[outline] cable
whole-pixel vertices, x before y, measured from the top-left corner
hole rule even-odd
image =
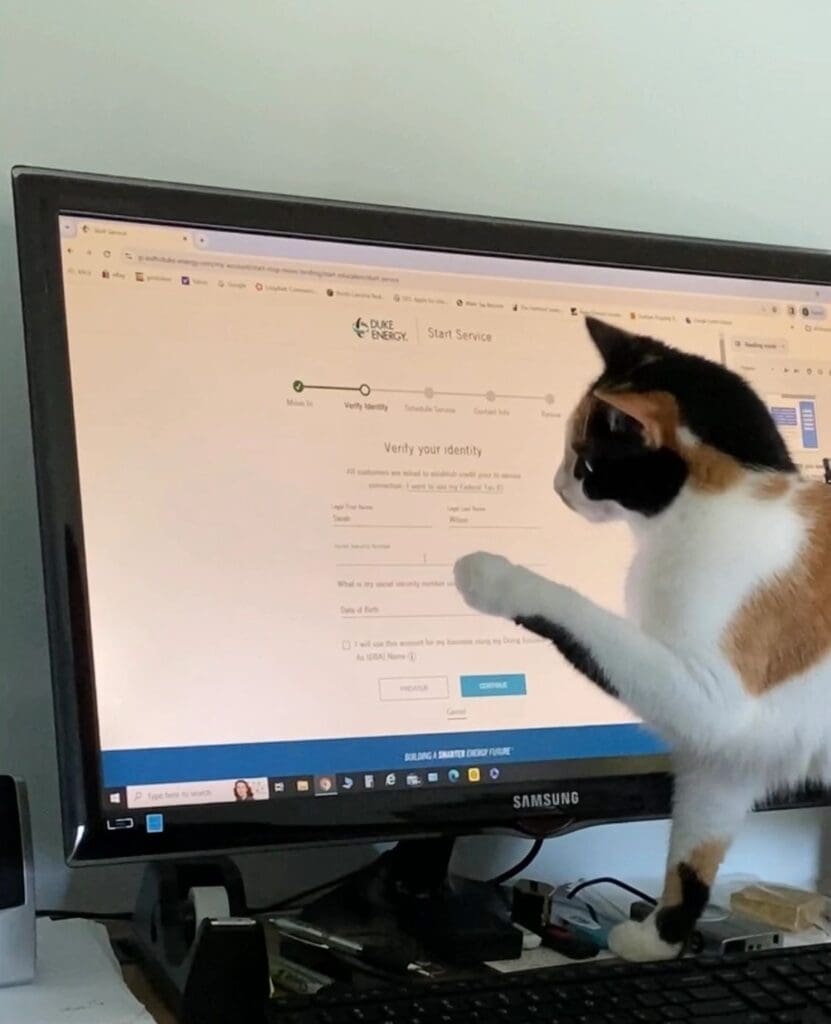
[[[367,864],[344,875],[299,892],[270,904],[258,907],[249,908],[249,914],[256,915],[279,911],[296,906],[313,896],[323,893],[340,885],[353,880],[374,869],[384,855],[379,855],[376,859]],[[513,867],[488,880],[488,884],[501,885],[521,872],[537,857],[547,836],[537,836],[525,856]]]
[[[249,908],[247,912],[252,915],[256,915],[285,909],[301,903],[311,897],[327,891],[356,878],[373,868],[380,857],[368,864],[336,878],[301,891],[291,896],[265,906]],[[75,918],[103,921],[131,921],[134,915],[129,912],[108,913],[91,911],[51,910],[36,911],[36,917],[60,920]]]
[[[366,865],[328,881],[306,889],[268,905],[258,907],[248,908],[248,913],[254,916],[282,910],[299,905],[311,897],[327,891],[347,882],[351,881],[374,869],[382,857],[378,857]]]
[[[545,841],[545,837],[537,837],[534,840],[528,852],[512,867],[504,871],[498,875],[488,880],[489,884],[500,886],[518,875],[534,861],[542,849]]]
[[[381,854],[370,863],[343,875],[300,891],[290,896],[266,905],[248,908],[248,913],[254,916],[284,910],[301,904],[312,897],[328,891],[357,878],[375,868],[380,860]],[[111,913],[99,913],[87,911],[47,910],[38,910],[36,916],[58,920],[76,918],[105,921],[130,921],[133,915],[129,912]],[[537,837],[530,850],[514,867],[490,880],[492,884],[500,885],[522,871],[531,863],[541,850],[544,839]]]
[[[271,904],[259,907],[250,907],[247,911],[251,916],[282,910],[299,904],[311,897],[327,891],[356,878],[374,867],[379,858],[369,864],[323,883],[308,888]],[[129,912],[108,913],[91,911],[51,910],[36,910],[36,917],[58,920],[77,918],[102,921],[131,921],[134,915]]]
[[[617,887],[625,891],[654,906],[657,905],[657,900],[633,886],[618,879],[608,876],[604,876],[580,882],[574,888],[570,890],[566,896],[567,899],[572,899],[580,892],[589,887],[601,884],[609,884]]]
[[[531,839],[548,839],[555,838],[568,833],[577,822],[577,818],[572,818],[560,824],[555,828],[547,828],[541,829],[533,827],[530,823],[524,823],[519,821],[511,825],[512,829],[523,837]]]
[[[86,911],[60,910],[36,910],[36,918],[50,918],[54,920],[64,920],[77,918],[98,921],[129,921],[133,919],[133,914],[129,912],[106,913],[102,912]]]

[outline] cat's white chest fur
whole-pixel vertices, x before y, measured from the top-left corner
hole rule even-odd
[[[636,552],[626,580],[627,614],[649,634],[672,645],[676,650],[689,650],[699,656],[718,653],[724,629],[749,595],[759,586],[792,566],[806,538],[804,521],[793,508],[793,493],[760,500],[750,484],[716,495],[685,490],[668,510],[636,531]]]

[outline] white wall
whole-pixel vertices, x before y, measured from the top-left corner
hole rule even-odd
[[[620,227],[822,246],[831,238],[830,7],[825,0],[674,0],[521,0],[197,0],[140,0],[4,0],[0,5],[0,172],[21,163],[293,193]],[[57,902],[130,905],[134,870],[73,872],[70,891],[59,848],[51,712],[9,188],[3,179],[0,192],[0,762],[30,778],[43,907]],[[545,864],[558,876],[610,868],[641,878],[658,875],[666,830],[661,823],[590,831],[552,844]],[[815,873],[821,821],[817,814],[799,812],[758,818],[732,856],[729,868],[805,880]],[[344,866],[343,855],[270,860],[284,889],[312,866],[317,874]],[[467,863],[483,871],[509,860],[518,847],[476,841],[462,853]],[[261,860],[250,862],[256,895],[265,895],[278,885]]]

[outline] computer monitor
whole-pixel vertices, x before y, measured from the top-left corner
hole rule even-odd
[[[745,374],[765,397],[803,473],[827,479],[831,424],[831,260],[827,254],[561,227],[20,169],[14,182],[66,851],[75,862],[261,846],[461,834],[502,826],[547,831],[575,824],[666,815],[670,797],[665,746],[623,706],[585,681],[543,640],[467,609],[451,583],[454,559],[474,549],[492,549],[575,587],[618,610],[632,545],[624,525],[588,525],[557,501],[552,487],[568,414],[600,365],[583,323],[588,313],[719,361]]]

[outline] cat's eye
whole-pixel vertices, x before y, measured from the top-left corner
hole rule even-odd
[[[593,466],[584,456],[578,455],[575,462],[574,469],[574,475],[577,480],[582,480],[584,477],[593,473]]]

